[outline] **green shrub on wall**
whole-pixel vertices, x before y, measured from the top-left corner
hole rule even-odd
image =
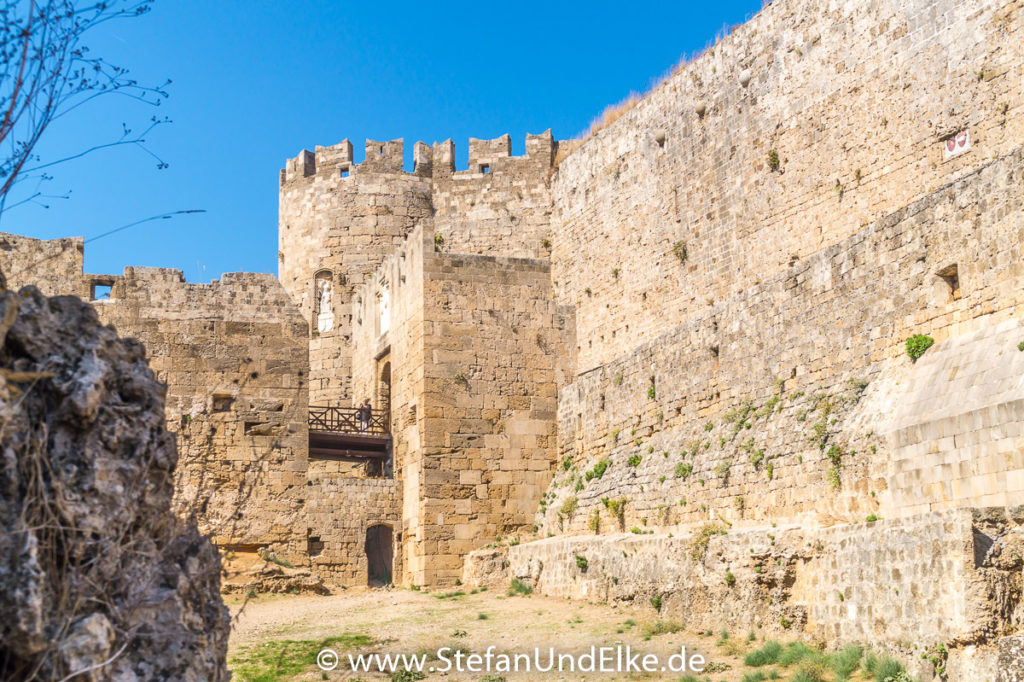
[[[907,339],[906,344],[906,351],[911,360],[915,362],[934,344],[934,339],[928,335],[916,334]]]

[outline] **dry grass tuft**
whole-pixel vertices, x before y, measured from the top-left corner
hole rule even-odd
[[[610,125],[636,106],[641,101],[641,94],[633,92],[623,100],[604,109],[601,114],[590,123],[588,130],[569,140],[559,142],[554,161],[555,168],[574,151],[582,145],[584,141]]]
[[[582,146],[585,141],[600,131],[606,128],[636,106],[646,95],[655,90],[690,64],[708,52],[712,52],[715,47],[741,25],[735,25],[724,25],[704,48],[687,55],[683,55],[680,60],[660,76],[653,79],[649,88],[643,93],[632,92],[623,100],[604,109],[601,114],[592,121],[587,130],[570,139],[558,142],[551,173],[555,172],[562,161]],[[699,85],[699,77],[694,73],[694,82]],[[763,7],[771,3],[765,1]]]

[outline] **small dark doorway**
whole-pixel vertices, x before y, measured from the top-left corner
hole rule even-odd
[[[368,527],[366,535],[366,552],[368,567],[368,585],[373,586],[385,586],[392,582],[393,545],[392,536],[392,528],[381,524]]]

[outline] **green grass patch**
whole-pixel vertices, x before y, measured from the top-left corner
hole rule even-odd
[[[285,680],[307,671],[316,665],[317,653],[326,648],[340,650],[368,646],[374,642],[373,638],[363,634],[346,633],[341,635],[320,640],[273,640],[251,646],[243,647],[229,660],[229,667],[235,679],[241,682],[276,682]]]
[[[876,682],[887,682],[887,680],[898,680],[909,679],[902,664],[889,657],[885,656],[878,657],[873,654],[868,654],[864,659],[863,668]]]
[[[818,650],[801,642],[790,642],[779,655],[778,663],[783,666],[787,667],[807,661],[815,661],[820,659],[822,655]]]
[[[846,682],[860,666],[860,664],[863,654],[862,648],[856,645],[849,645],[841,650],[828,656],[828,664],[834,673],[836,682]]]
[[[760,667],[766,665],[777,663],[783,651],[782,645],[776,641],[766,641],[762,647],[747,654],[744,659],[744,664],[751,667]]]
[[[518,595],[527,596],[531,594],[533,590],[532,586],[528,585],[518,578],[513,578],[510,584],[510,587],[508,591],[508,596],[513,596]]]
[[[447,592],[432,594],[436,599],[443,600],[450,600],[454,601],[464,597],[466,593],[460,590],[458,591]]]
[[[673,621],[659,621],[652,624],[645,625],[643,631],[645,636],[648,637],[676,633],[683,629],[683,624]]]

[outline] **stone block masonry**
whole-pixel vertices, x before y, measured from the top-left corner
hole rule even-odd
[[[709,310],[860,232],[865,227],[1018,148],[1024,140],[1024,46],[1024,11],[1017,1],[959,2],[955,0],[923,0],[870,2],[781,0],[772,3],[700,57],[684,65],[609,127],[597,133],[560,163],[553,178],[552,274],[559,302],[578,308],[578,373],[599,367],[688,319],[704,317]],[[970,131],[971,150],[945,160],[945,140],[962,129]]]
[[[350,142],[299,153],[280,174],[280,277],[231,275],[212,285],[189,285],[176,272],[129,268],[124,278],[81,275],[81,241],[46,242],[0,237],[0,270],[79,297],[110,285],[111,300],[94,303],[103,318],[144,339],[157,372],[168,381],[169,414],[185,451],[183,490],[208,477],[219,494],[199,511],[224,544],[258,545],[347,586],[383,575],[407,585],[450,585],[460,576],[499,583],[520,576],[547,594],[602,599],[661,599],[666,613],[686,613],[696,627],[756,626],[838,642],[865,641],[905,654],[901,640],[948,647],[950,679],[975,680],[1009,674],[1020,646],[1020,512],[1023,503],[1024,335],[1024,123],[1024,7],[1020,0],[775,1],[592,135],[561,150],[549,132],[528,136],[524,156],[511,156],[509,136],[469,142],[470,168],[457,170],[453,142],[414,145],[412,170],[405,171],[402,140],[367,141],[365,160],[356,164]],[[383,478],[364,478],[371,467],[338,459],[307,460],[305,411],[309,403],[351,406],[368,398],[381,413],[391,439]],[[932,336],[934,346],[914,362],[903,344],[915,333]],[[223,506],[238,485],[254,490],[236,519]],[[25,276],[14,262],[45,256],[47,266]]]
[[[570,353],[571,323],[569,315],[552,301],[549,269],[546,261],[457,254],[441,251],[430,230],[417,228],[395,257],[389,258],[356,297],[361,303],[355,315],[356,366],[366,368],[388,362],[396,465],[405,485],[403,534],[407,577],[413,584],[451,584],[459,577],[464,555],[500,536],[530,528],[537,501],[550,480],[555,460],[556,385],[566,379],[564,358]],[[355,375],[359,394],[378,395],[377,378],[372,373]]]
[[[904,519],[821,528],[790,526],[766,529],[735,530],[714,523],[679,536],[660,534],[557,537],[473,554],[466,563],[463,581],[467,588],[482,585],[506,586],[515,577],[543,593],[570,599],[651,604],[651,617],[682,622],[689,630],[759,630],[773,637],[785,637],[794,630],[832,647],[841,642],[859,642],[897,655],[909,662],[914,674],[931,675],[931,665],[919,655],[943,645],[951,654],[946,666],[949,680],[1012,680],[1024,672],[1024,659],[1004,656],[1018,645],[1005,626],[1022,615],[1020,557],[1024,544],[1024,509],[1017,507],[934,512]]]
[[[595,509],[608,527],[617,524],[600,500],[607,497],[629,499],[621,522],[625,528],[667,526],[719,518],[740,524],[773,521],[855,522],[872,513],[890,516],[954,507],[1024,503],[1024,487],[1016,472],[1024,470],[1024,447],[1019,436],[1019,402],[1024,399],[1024,353],[1019,352],[1024,283],[1024,196],[1013,188],[1024,168],[1024,154],[1018,151],[869,226],[833,247],[800,262],[625,355],[559,388],[560,470],[541,510],[543,531],[586,530]],[[905,355],[905,338],[916,333],[931,333],[938,343],[915,364]],[[952,264],[959,270],[956,295],[940,275]],[[609,463],[606,474],[586,477],[601,460]],[[558,514],[567,503],[574,513]]]
[[[308,462],[308,324],[276,278],[265,274],[231,273],[208,284],[187,283],[179,270],[130,267],[120,276],[82,274],[81,240],[40,241],[4,234],[0,241],[17,247],[0,251],[0,270],[16,274],[25,261],[56,263],[42,280],[55,292],[88,297],[97,281],[110,287],[109,298],[92,301],[101,321],[142,342],[155,375],[167,385],[166,418],[168,429],[177,436],[179,462],[176,474],[175,505],[179,514],[190,518],[224,550],[260,553],[300,568],[310,568],[331,585],[366,585],[369,577],[364,547],[367,530],[377,524],[400,529],[401,502],[395,481],[366,481],[361,471],[337,462]],[[339,498],[350,501],[342,508]],[[400,577],[400,563],[393,570]]]
[[[365,161],[354,163],[351,143],[346,140],[333,147],[317,147],[315,152],[304,151],[281,171],[279,271],[282,282],[310,322],[311,400],[314,404],[353,405],[351,377],[361,369],[351,365],[353,300],[354,291],[365,282],[395,248],[400,246],[415,225],[432,220],[438,247],[449,252],[539,258],[550,254],[551,197],[548,185],[556,145],[549,130],[541,135],[527,135],[525,157],[510,156],[510,137],[470,141],[470,169],[458,172],[454,162],[454,143],[450,140],[430,146],[418,142],[414,149],[414,169],[408,173],[403,170],[403,141],[366,141]]]

